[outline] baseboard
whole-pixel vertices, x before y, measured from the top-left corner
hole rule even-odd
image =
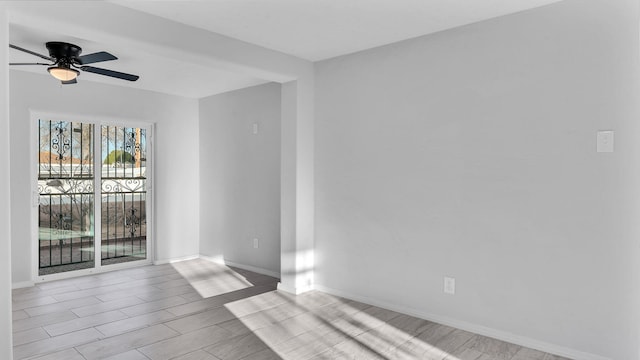
[[[223,265],[227,265],[226,264],[224,257],[220,255],[216,256],[211,256],[199,255],[200,258],[211,262]]]
[[[433,314],[426,313],[422,311],[389,303],[366,297],[334,289],[320,285],[315,285],[315,289],[330,294],[384,308],[456,328],[511,343],[525,347],[577,360],[613,360],[609,358],[572,349],[541,341],[471,323],[451,318]]]
[[[280,281],[277,285],[277,289],[291,294],[298,295],[314,290],[316,288],[312,285],[301,288],[289,287],[285,285],[281,282]]]
[[[248,265],[237,263],[231,261],[225,260],[225,264],[228,266],[236,267],[242,269],[269,276],[279,279],[281,274],[270,270]]]
[[[190,256],[186,256],[175,258],[166,259],[158,260],[154,260],[153,264],[156,265],[160,265],[167,264],[184,261],[196,259],[200,257],[199,255],[188,255]]]
[[[199,255],[202,259],[216,263],[228,266],[235,267],[246,270],[280,279],[280,273],[275,272],[270,270],[249,265],[229,261],[220,256],[210,257],[212,256]]]
[[[12,283],[12,289],[14,289],[25,288],[34,286],[36,284],[32,281],[21,281],[23,282],[18,282]]]

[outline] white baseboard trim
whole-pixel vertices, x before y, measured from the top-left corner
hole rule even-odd
[[[253,266],[234,262],[226,260],[221,256],[217,256],[213,257],[201,255],[200,256],[202,259],[216,263],[228,266],[235,267],[246,270],[280,279],[280,273],[275,272],[270,270]]]
[[[160,265],[167,264],[184,261],[190,260],[197,259],[201,256],[197,255],[188,255],[190,256],[186,256],[175,258],[166,259],[158,260],[154,260],[153,263],[155,265]]]
[[[609,358],[572,349],[522,336],[499,330],[443,316],[427,313],[422,311],[385,302],[363,296],[361,296],[319,285],[315,285],[315,289],[330,294],[384,308],[420,318],[474,333],[508,342],[525,347],[577,360],[613,360]]]
[[[290,294],[298,295],[295,288],[291,288],[286,286],[281,282],[278,282],[277,286],[277,290],[286,292]]]
[[[32,281],[21,281],[23,282],[18,282],[12,283],[12,289],[14,289],[25,288],[34,286],[36,284]]]
[[[246,265],[225,260],[225,264],[228,266],[236,267],[242,269],[269,276],[279,279],[281,274],[270,270],[257,267],[249,265]]]
[[[219,264],[224,265],[226,265],[224,257],[220,255],[216,256],[210,256],[200,255],[199,257],[204,260]]]
[[[281,282],[278,282],[277,286],[277,290],[283,291],[291,294],[298,295],[314,290],[316,288],[312,285],[301,288],[295,288],[289,287],[285,285]]]

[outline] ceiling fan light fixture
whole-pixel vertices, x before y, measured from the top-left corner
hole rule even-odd
[[[123,80],[132,81],[137,81],[140,76],[86,65],[91,64],[119,59],[108,52],[102,51],[81,56],[82,49],[76,45],[64,42],[47,42],[45,45],[49,52],[49,56],[44,55],[10,44],[10,48],[30,54],[42,58],[51,62],[50,64],[42,63],[9,63],[9,65],[46,65],[49,73],[63,84],[77,84],[76,79],[79,75],[81,71]]]
[[[61,81],[70,81],[75,79],[79,75],[79,71],[70,68],[57,66],[53,66],[55,67],[50,67],[47,69],[50,74],[55,78]]]

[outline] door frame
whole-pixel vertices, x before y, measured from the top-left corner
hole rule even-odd
[[[30,151],[29,151],[31,194],[30,238],[32,279],[34,283],[44,282],[100,273],[153,264],[156,252],[155,235],[154,176],[155,147],[154,142],[155,124],[125,117],[110,117],[76,114],[69,114],[57,112],[34,110],[30,110]],[[95,251],[101,248],[101,167],[94,170],[94,267],[90,268],[45,275],[39,275],[39,233],[38,224],[39,208],[38,175],[38,156],[36,149],[39,139],[38,123],[40,119],[48,120],[65,119],[61,121],[77,122],[94,125],[94,166],[102,163],[101,150],[101,134],[100,127],[104,125],[114,126],[143,128],[147,130],[147,170],[146,199],[147,235],[146,246],[147,255],[146,259],[103,266],[101,262],[101,251]]]

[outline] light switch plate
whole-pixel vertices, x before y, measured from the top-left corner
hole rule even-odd
[[[597,152],[614,152],[614,132],[609,130],[607,131],[597,131]]]
[[[452,295],[456,294],[455,293],[455,278],[449,277],[444,277],[444,293]]]

